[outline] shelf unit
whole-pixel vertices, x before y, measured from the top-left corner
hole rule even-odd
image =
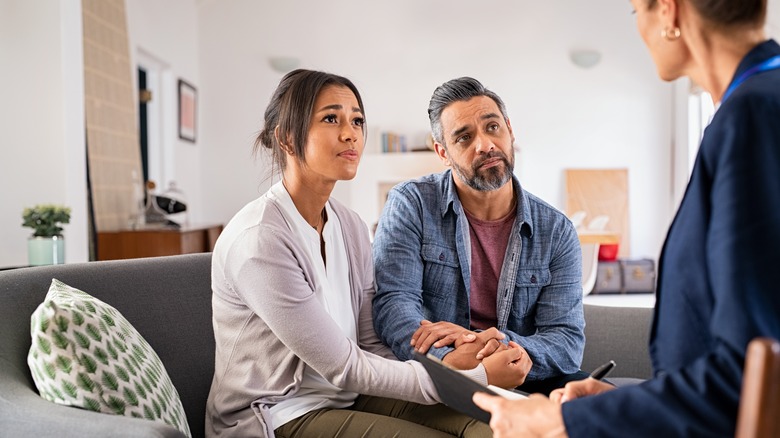
[[[428,174],[442,171],[447,168],[433,151],[423,151],[421,152],[391,153],[367,153],[363,155],[357,175],[352,181],[344,182],[342,187],[338,187],[337,197],[360,215],[370,228],[377,222],[384,204],[387,191],[398,183]]]

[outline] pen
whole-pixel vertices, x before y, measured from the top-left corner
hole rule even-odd
[[[597,380],[601,380],[606,377],[609,372],[617,365],[612,359],[610,361],[601,366],[596,369],[590,374],[590,378],[596,379]]]

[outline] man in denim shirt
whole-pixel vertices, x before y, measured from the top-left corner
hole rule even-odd
[[[503,101],[475,79],[465,77],[449,81],[435,90],[428,108],[436,152],[450,170],[402,183],[391,189],[374,240],[376,295],[373,302],[375,330],[401,360],[411,359],[413,351],[428,352],[459,369],[474,368],[483,357],[507,346],[502,341],[515,341],[523,350],[517,369],[522,390],[545,393],[570,381],[588,376],[579,370],[584,346],[581,276],[581,252],[577,234],[570,221],[559,211],[522,189],[514,174],[514,138]]]

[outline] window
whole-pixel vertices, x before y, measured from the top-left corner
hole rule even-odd
[[[715,111],[715,107],[710,94],[694,84],[691,88],[688,99],[688,161],[687,165],[688,175],[691,173],[697,152],[705,129],[711,121]]]

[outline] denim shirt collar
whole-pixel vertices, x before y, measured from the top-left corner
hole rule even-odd
[[[529,201],[521,186],[517,177],[513,173],[512,178],[512,183],[514,187],[514,191],[518,199],[515,223],[515,230],[522,231],[523,227],[527,227],[529,237],[533,237],[533,224]],[[442,203],[440,207],[441,216],[444,217],[451,208],[455,214],[459,215],[463,210],[454,181],[454,176],[451,169],[447,169],[442,180],[444,196],[442,198]]]

